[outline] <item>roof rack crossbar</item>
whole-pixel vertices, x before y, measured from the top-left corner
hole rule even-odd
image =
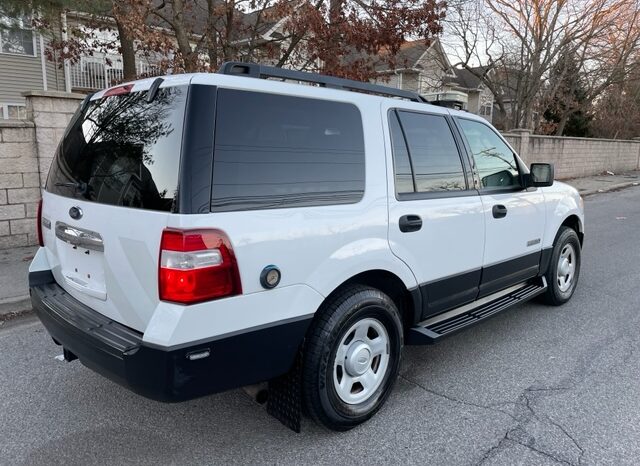
[[[244,76],[263,79],[272,78],[312,83],[328,88],[353,91],[359,91],[393,97],[398,97],[417,102],[427,102],[424,98],[415,92],[352,80],[323,75],[316,73],[298,71],[269,66],[262,65],[254,63],[234,62],[224,62],[218,70],[218,74],[235,75]]]

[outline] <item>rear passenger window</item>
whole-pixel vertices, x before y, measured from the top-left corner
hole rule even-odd
[[[461,160],[452,132],[444,116],[399,111],[398,115],[400,119],[401,129],[406,139],[413,177],[413,184],[416,192],[430,192],[457,191],[466,189],[466,183]],[[398,143],[394,142],[394,164],[396,168],[396,189],[398,193],[414,191],[403,191],[407,188],[407,183],[403,181],[399,183],[403,178],[404,165],[402,161],[405,157],[402,148],[399,152],[395,147],[403,147]],[[395,128],[392,117],[391,130],[395,141],[402,136],[398,135],[400,128]]]
[[[212,211],[221,211],[356,203],[363,197],[365,182],[365,159],[363,129],[359,110],[351,104],[254,92],[222,89],[218,91],[213,179]]]
[[[391,134],[394,166],[396,193],[400,194],[405,193],[411,193],[415,192],[415,188],[413,180],[413,175],[406,142],[399,123],[396,113],[392,112],[389,117],[390,130]]]

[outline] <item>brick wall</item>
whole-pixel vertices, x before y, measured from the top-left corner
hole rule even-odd
[[[59,92],[48,92],[34,91],[26,94],[28,121],[12,121],[0,120],[0,249],[37,244],[36,229],[37,206],[55,150],[71,117],[84,96]]]
[[[505,137],[527,164],[538,162],[553,163],[555,167],[555,175],[557,179],[563,179],[576,178],[594,175],[607,171],[617,173],[640,169],[640,140],[615,140],[563,137],[531,135],[528,130],[516,130],[509,134],[505,134]]]

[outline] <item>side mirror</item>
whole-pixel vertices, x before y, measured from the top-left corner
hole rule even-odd
[[[554,181],[554,165],[545,163],[533,163],[530,167],[530,173],[527,181],[527,185],[533,187],[543,187],[552,186]]]

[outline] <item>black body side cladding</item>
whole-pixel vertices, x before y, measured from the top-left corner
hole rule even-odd
[[[411,296],[413,307],[413,319],[411,323],[412,325],[416,324],[422,320],[423,306],[423,296],[420,287],[417,287],[409,290]]]
[[[540,259],[539,276],[545,275],[550,265],[551,257],[553,252],[553,248],[546,248],[542,249]]]
[[[537,276],[539,271],[541,252],[537,252],[489,266],[482,269],[482,276],[478,298],[484,297],[513,285],[523,282],[528,279]]]
[[[479,286],[482,270],[478,269],[473,271],[467,272],[426,284],[421,286],[424,306],[422,318],[426,318],[429,316],[466,304],[475,300],[478,294]]]
[[[141,395],[158,401],[173,402],[189,399],[271,379],[286,373],[290,370],[311,320],[310,316],[301,319],[276,322],[272,326],[252,329],[206,341],[200,341],[192,345],[173,348],[159,348],[145,344],[142,340],[143,335],[92,310],[68,294],[54,281],[43,284],[44,274],[30,275],[32,304],[38,316],[51,336],[67,350],[77,356],[84,365]],[[188,359],[188,354],[208,351],[210,356],[195,360]]]
[[[419,286],[422,304],[421,320],[472,302],[537,276],[544,276],[549,266],[552,252],[552,248],[547,248],[540,251],[496,264],[480,269],[463,273]]]

